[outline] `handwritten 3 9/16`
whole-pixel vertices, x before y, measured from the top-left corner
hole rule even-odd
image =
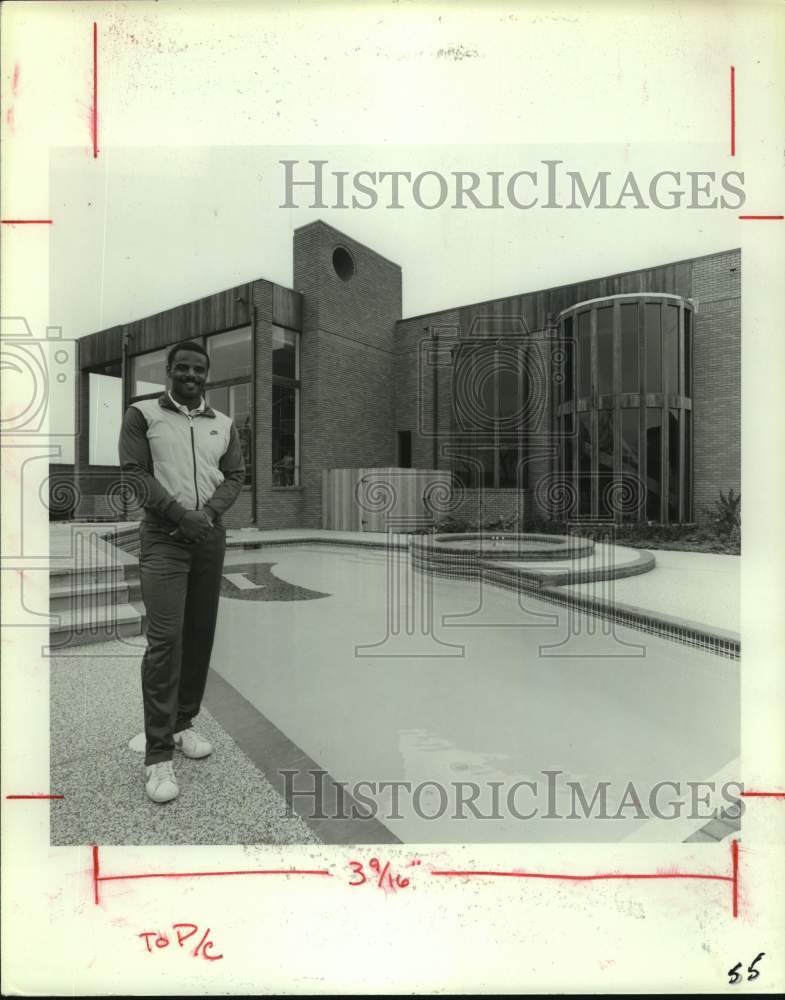
[[[367,865],[372,874],[366,875],[363,863],[355,860],[349,861],[349,865],[355,878],[347,884],[353,887],[358,887],[365,884],[370,884],[385,891],[394,891],[408,887],[410,883],[409,879],[392,871],[390,861],[383,863],[376,857],[370,859]],[[408,863],[407,868],[421,864],[419,860],[413,860]]]

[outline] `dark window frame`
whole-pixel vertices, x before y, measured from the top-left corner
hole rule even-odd
[[[271,471],[273,479],[273,490],[301,489],[301,380],[300,376],[301,362],[301,348],[302,332],[297,330],[277,324],[272,324],[271,333],[271,353],[270,362],[272,386],[277,386],[294,389],[295,427],[294,436],[295,460],[291,471],[293,482],[275,484],[275,475],[284,470],[277,470],[272,459],[273,451],[273,436],[275,432],[274,419],[271,411]],[[274,331],[277,329],[294,335],[296,377],[292,378],[272,373]],[[273,393],[271,392],[270,406],[273,406]]]

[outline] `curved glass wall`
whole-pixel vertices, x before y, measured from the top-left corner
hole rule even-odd
[[[573,499],[571,516],[608,521],[688,522],[692,520],[692,304],[678,296],[662,294],[622,294],[580,303],[560,313],[559,332],[567,361],[554,409],[560,446],[559,471],[570,486],[569,494]]]

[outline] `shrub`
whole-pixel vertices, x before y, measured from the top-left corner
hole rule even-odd
[[[472,530],[472,525],[465,521],[448,516],[448,517],[436,523],[435,527],[437,533],[464,533]]]
[[[726,538],[731,540],[740,539],[740,515],[741,495],[736,493],[732,487],[725,495],[720,489],[718,498],[714,502],[714,509],[709,511],[716,534],[721,538]]]

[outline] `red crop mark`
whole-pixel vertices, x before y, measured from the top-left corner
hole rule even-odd
[[[739,219],[744,220],[781,220],[785,219],[785,216],[781,215],[739,215]]]
[[[761,791],[744,791],[740,793],[742,797],[762,797],[781,798],[785,799],[785,792]]]
[[[34,224],[46,224],[51,225],[54,221],[51,219],[2,219],[0,222],[7,225]]]
[[[18,92],[18,87],[20,72],[20,67],[18,62],[15,64],[11,82],[11,91],[14,96],[16,96]]]
[[[93,92],[91,112],[91,133],[94,159],[98,157],[98,44],[97,23],[93,22]]]
[[[32,800],[36,799],[41,800],[41,799],[46,800],[63,799],[65,797],[61,794],[12,794],[6,795],[6,799],[13,800]]]
[[[735,67],[731,65],[730,70],[730,155],[735,157],[736,149],[736,101],[735,78]]]
[[[94,901],[96,905],[99,903],[99,885],[98,887],[100,867],[99,866],[99,849],[97,845],[92,845],[92,853],[93,865],[92,876],[94,897]]]
[[[238,876],[249,875],[267,875],[332,876],[331,872],[325,869],[312,870],[292,869],[214,871],[174,872],[162,873],[158,872],[118,875],[99,875],[99,850],[98,845],[92,845],[93,865],[94,898],[96,905],[99,901],[98,882],[111,881],[153,879],[165,879]]]
[[[739,848],[738,841],[734,839],[731,843],[732,865],[732,887],[733,891],[732,904],[733,917],[738,918],[739,875]]]
[[[645,873],[604,873],[584,875],[513,871],[483,870],[432,870],[431,874],[435,876],[462,877],[495,877],[568,881],[638,880],[696,880],[729,882],[732,886],[733,896],[733,916],[738,917],[738,888],[739,882],[738,841],[733,840],[731,844],[732,871],[730,875],[721,875],[705,873],[667,872]]]

